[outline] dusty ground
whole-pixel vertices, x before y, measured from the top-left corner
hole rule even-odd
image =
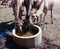
[[[51,18],[50,20],[50,12],[48,10],[48,13],[46,17],[46,21],[44,21],[48,23],[49,24],[45,24],[45,30],[42,32],[43,36],[44,39],[47,40],[47,43],[54,45],[60,46],[60,8],[59,4],[60,6],[60,1],[57,2],[56,0],[53,11],[53,19],[54,23],[52,25],[50,22]],[[7,22],[14,20],[14,16],[12,15],[13,13],[12,12],[12,8],[4,8],[4,6],[0,6],[0,31],[1,33],[1,29],[3,32],[3,29],[2,29],[4,26],[3,24],[3,27],[1,27],[3,22]],[[4,23],[4,24],[5,24],[6,23]]]
[[[54,7],[53,14],[53,19],[54,23],[52,25],[50,22],[50,12],[48,15],[47,13],[46,22],[50,23],[46,25],[45,26],[45,31],[43,31],[43,36],[51,40],[52,41],[48,41],[52,44],[55,44],[60,46],[60,10],[59,12],[60,8],[59,6],[60,4],[58,3],[56,3]]]

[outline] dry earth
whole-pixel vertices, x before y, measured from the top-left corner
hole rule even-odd
[[[55,23],[51,24],[50,22],[51,18],[50,17],[50,12],[48,10],[48,13],[46,17],[46,21],[44,21],[48,23],[47,24],[46,23],[44,28],[46,29],[41,33],[43,34],[43,38],[48,41],[47,42],[47,43],[52,44],[59,46],[60,46],[60,1],[57,1],[55,0],[55,3],[53,11],[53,22]],[[0,24],[3,22],[8,22],[12,20],[14,20],[14,15],[13,17],[12,13],[13,15],[12,8],[4,8],[4,6],[0,6]],[[4,26],[3,25],[3,27],[4,27]],[[1,29],[2,29],[2,28],[1,27]]]

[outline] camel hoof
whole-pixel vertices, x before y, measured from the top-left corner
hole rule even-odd
[[[53,24],[53,22],[50,23]]]

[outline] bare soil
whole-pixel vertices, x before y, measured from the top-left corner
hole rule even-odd
[[[43,49],[46,48],[47,49],[48,48],[48,49],[60,49],[60,2],[59,3],[57,2],[55,3],[55,5],[54,5],[54,9],[53,9],[53,24],[52,25],[50,21],[51,21],[50,12],[48,11],[48,13],[46,17],[46,19],[45,21],[46,23],[44,27],[45,29],[44,31],[42,31],[42,35],[43,35],[43,43],[44,45],[43,45]],[[12,12],[12,8],[5,8],[4,6],[0,6],[0,32],[1,32],[1,29],[3,31],[3,28],[6,29],[6,23],[5,22],[9,22],[8,24],[10,24],[14,22],[14,16],[12,14],[14,13]],[[10,21],[12,21],[10,22]],[[11,28],[9,27],[9,28]],[[3,25],[2,24],[3,24]],[[8,25],[9,26],[9,25]],[[41,49],[42,49],[42,48]]]

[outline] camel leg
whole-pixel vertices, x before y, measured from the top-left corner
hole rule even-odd
[[[51,11],[51,24],[53,24],[53,19],[52,8]]]
[[[18,26],[20,31],[22,31],[22,23],[20,18],[19,17],[19,11],[22,5],[22,2],[18,2],[17,0],[17,4],[15,8],[15,12],[16,12],[15,16],[15,20]]]
[[[40,21],[39,25],[41,26],[42,20],[42,16],[40,14]]]
[[[42,30],[44,30],[45,18],[47,13],[47,9],[44,13],[43,12],[40,18],[41,26],[42,26]]]

